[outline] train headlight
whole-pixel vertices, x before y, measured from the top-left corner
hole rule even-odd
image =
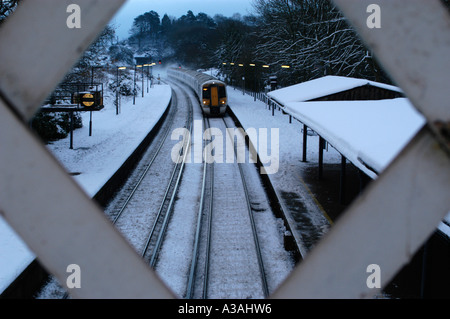
[[[220,104],[225,105],[227,101],[227,99],[226,98],[222,98],[221,100],[220,98]]]
[[[210,104],[210,100],[206,99],[203,99],[203,105],[207,106],[208,105]]]

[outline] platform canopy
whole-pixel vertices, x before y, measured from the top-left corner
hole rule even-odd
[[[378,100],[326,101],[309,101],[368,84],[391,91],[402,92],[398,87],[366,80],[334,76],[327,76],[322,78],[302,83],[267,93],[270,97],[287,113],[316,132],[358,168],[372,178],[376,178],[389,164],[426,123],[425,119],[413,106],[407,98],[384,99]]]
[[[309,127],[317,133],[356,166],[372,178],[376,178],[378,174],[382,172],[422,127],[425,123],[425,119],[419,114],[406,98],[399,98],[395,99],[370,101],[291,102],[285,105],[285,111]]]

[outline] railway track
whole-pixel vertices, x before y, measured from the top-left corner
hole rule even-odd
[[[248,165],[238,162],[235,148],[235,163],[226,163],[216,164],[203,160],[201,199],[197,219],[195,237],[185,296],[187,299],[202,298],[263,298],[268,297],[271,291],[269,287],[269,280],[272,280],[272,291],[277,284],[274,274],[270,274],[265,270],[264,259],[269,260],[272,256],[265,256],[259,240],[258,229],[254,216],[264,210],[266,214],[271,214],[268,202],[255,195],[255,189],[249,191],[247,183],[258,184],[255,180],[256,175],[249,174],[249,170],[256,171],[253,165]],[[225,133],[224,137],[230,139],[226,132],[232,127],[230,118],[223,118],[213,119],[205,118],[203,122],[206,130],[210,129],[212,121],[215,128]],[[208,150],[207,146],[212,140],[212,136],[207,136],[204,142],[204,148],[209,152],[215,150]],[[226,197],[220,194],[226,190]],[[259,188],[256,192],[263,191]],[[228,204],[234,202],[232,206]],[[265,205],[265,209],[260,208]]]
[[[176,127],[192,127],[192,105],[186,102],[177,92],[173,91],[173,98],[167,118],[148,149],[144,153],[141,160],[136,166],[125,183],[105,208],[105,214],[130,243],[143,257],[148,259],[148,263],[153,267],[157,263],[158,250],[162,243],[169,219],[182,173],[182,168],[184,164],[182,160],[173,162],[170,155],[174,142],[170,140],[170,134]],[[59,284],[53,278],[43,290],[45,294],[50,294],[53,298],[57,296],[64,299],[70,297]],[[179,156],[182,157],[185,149],[190,146],[186,144]],[[166,188],[162,187],[165,183]]]
[[[192,299],[194,295],[195,282],[197,274],[197,269],[198,259],[201,243],[202,227],[206,225],[206,240],[205,263],[203,269],[203,277],[204,275],[202,299],[207,299],[207,292],[209,269],[209,257],[211,241],[211,229],[213,213],[214,180],[214,163],[208,164],[204,158],[203,160],[202,183],[200,202],[197,219],[195,238],[192,259],[188,279],[186,294],[186,299]],[[204,128],[209,128],[209,118],[203,118]],[[204,140],[204,146],[206,146],[206,142],[212,140],[209,138]],[[206,197],[209,192],[209,201]]]
[[[183,139],[185,143],[179,154],[170,178],[170,181],[165,193],[163,202],[162,202],[146,244],[141,256],[145,258],[146,252],[150,250],[149,248],[153,247],[150,260],[150,267],[155,268],[157,258],[170,218],[178,188],[179,187],[190,145],[190,140],[189,138],[192,133],[192,104],[189,103],[189,115],[185,125],[189,130],[185,133],[190,136],[185,136]],[[150,243],[154,240],[154,245]]]
[[[263,298],[268,296],[282,279],[266,271],[263,258],[270,259],[274,256],[263,256],[254,215],[261,211],[258,205],[266,206],[261,210],[271,215],[268,200],[255,197],[255,193],[264,192],[262,188],[249,192],[247,182],[249,169],[257,170],[236,162],[219,164],[207,163],[204,158],[201,164],[189,163],[188,175],[201,174],[197,183],[189,176],[181,183],[185,160],[174,166],[167,188],[145,245],[141,249],[141,254],[174,291],[178,295],[187,299],[208,298]],[[204,129],[213,127],[225,133],[224,138],[231,138],[225,134],[230,126],[225,119],[214,119],[204,118],[198,108],[195,112],[197,118],[202,118]],[[178,86],[178,92],[183,92],[179,99],[185,99],[191,108],[197,101],[185,90]],[[173,258],[170,246],[181,246],[180,250],[184,251],[181,258]],[[191,200],[189,210],[182,203],[185,196],[197,196],[196,204]],[[192,137],[192,113],[189,125],[187,120],[184,126]],[[212,140],[211,136],[202,141],[204,150]],[[163,241],[165,232],[169,229],[170,234],[167,245]],[[163,254],[162,261],[157,261],[160,250]],[[255,175],[248,183],[255,184]],[[187,156],[188,152],[182,152],[179,157]],[[174,214],[173,226],[168,225]],[[287,267],[285,275],[291,270]],[[186,145],[183,149],[188,150]]]
[[[164,239],[170,219],[183,171],[190,144],[186,142],[181,149],[176,160],[172,161],[168,155],[173,147],[172,143],[168,140],[169,134],[181,123],[170,118],[171,125],[166,125],[156,148],[149,153],[149,160],[140,168],[132,183],[132,189],[127,196],[126,200],[114,205],[112,211],[119,209],[112,222],[120,229],[121,217],[128,214],[136,221],[130,222],[125,220],[122,224],[131,225],[132,229],[121,230],[124,234],[133,244],[132,233],[137,230],[140,235],[135,237],[142,237],[144,227],[149,227],[145,240],[140,240],[134,243],[136,250],[140,251],[141,257],[148,262],[151,267],[155,268],[157,262],[158,254]],[[186,103],[174,93],[176,110],[186,112],[184,125],[189,135],[192,130],[192,104],[188,102],[183,108],[177,105]],[[146,218],[142,219],[136,219],[141,213]],[[182,141],[189,141],[189,136],[184,136]],[[137,224],[137,220],[143,222]],[[124,194],[128,193],[127,189]]]
[[[170,140],[169,135],[177,128],[185,128],[186,134],[193,135],[193,123],[195,118],[202,120],[204,129],[213,128],[223,132],[224,139],[229,139],[226,129],[232,127],[230,118],[203,118],[194,96],[181,85],[172,83],[174,88],[173,101],[168,119],[122,189],[105,209],[105,214],[142,257],[160,276],[179,297],[191,299],[224,298],[266,298],[288,274],[292,270],[294,263],[289,253],[284,250],[282,222],[277,222],[253,164],[229,163],[207,163],[204,158],[202,163],[189,163],[190,149],[196,147],[189,137],[183,137],[184,144],[175,162],[170,155],[176,142]],[[207,150],[215,136],[210,136],[202,140],[203,149]],[[212,155],[221,150],[212,149]]]

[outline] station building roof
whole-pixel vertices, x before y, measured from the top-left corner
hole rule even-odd
[[[284,88],[279,89],[268,93],[269,97],[278,103],[284,105],[290,102],[302,102],[315,100],[338,93],[365,86],[370,86],[384,90],[403,94],[402,90],[398,87],[386,84],[363,79],[354,78],[339,76],[325,76],[320,78],[297,84]]]

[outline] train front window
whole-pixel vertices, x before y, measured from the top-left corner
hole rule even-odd
[[[204,89],[203,87],[203,99],[210,99],[211,97],[211,92],[209,87],[205,87]]]
[[[226,98],[226,92],[225,87],[224,85],[220,85],[218,86],[219,90],[219,98]]]

